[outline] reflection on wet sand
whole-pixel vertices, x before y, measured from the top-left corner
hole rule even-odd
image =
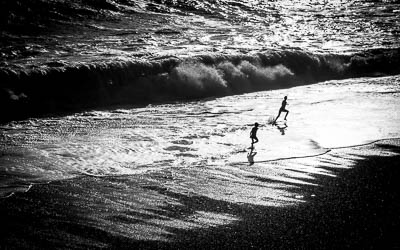
[[[250,166],[254,164],[254,157],[257,153],[258,152],[254,152],[255,148],[256,147],[251,147],[251,148],[247,155],[247,158]]]
[[[278,123],[275,125],[278,130],[280,131],[281,135],[285,135],[286,131],[286,130],[288,126],[286,122],[282,122],[284,123]]]

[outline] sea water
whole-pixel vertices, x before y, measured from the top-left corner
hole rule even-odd
[[[196,173],[202,176],[197,178],[235,178],[231,175],[259,168],[268,168],[268,162],[287,158],[317,155],[333,148],[357,145],[380,139],[399,137],[399,106],[400,77],[363,78],[323,82],[319,84],[194,101],[150,105],[139,108],[123,108],[80,112],[64,116],[29,119],[7,123],[1,127],[1,164],[3,196],[34,183],[39,183],[88,175],[97,177],[118,176],[133,176],[145,172],[160,172],[173,169],[185,182],[185,178]],[[250,165],[247,158],[251,144],[249,133],[255,121],[261,125],[258,132],[259,141],[255,146],[254,165]],[[283,122],[284,114],[278,119],[277,125],[272,125],[271,121],[276,116],[284,96],[288,96],[288,120]]]
[[[134,238],[160,240],[171,233],[165,228],[187,229],[220,225],[240,220],[232,214],[208,210],[199,206],[191,208],[191,213],[173,217],[164,206],[178,208],[183,205],[177,197],[195,197],[234,204],[274,206],[289,206],[306,201],[299,187],[316,185],[316,178],[323,176],[334,177],[338,168],[352,168],[356,160],[375,153],[354,149],[351,154],[337,153],[340,148],[370,143],[379,139],[399,137],[400,46],[399,3],[395,1],[212,1],[141,1],[119,0],[95,1],[16,1],[0,2],[0,197],[6,198],[42,184],[52,183],[69,188],[59,200],[76,199],[76,216],[96,228]],[[288,115],[286,123],[281,115],[276,127],[270,123],[276,116],[284,96],[288,96]],[[251,149],[249,134],[255,122],[260,123],[258,134],[259,142]]]
[[[33,2],[1,2],[2,11],[1,54],[8,67],[13,64],[16,68],[39,67],[86,63],[95,61],[110,62],[119,58],[133,59],[138,57],[151,59],[162,56],[189,56],[220,52],[224,53],[251,52],[257,50],[298,48],[298,49],[332,53],[343,52],[347,53],[366,49],[399,47],[399,3],[394,0],[370,1],[323,0],[291,1],[286,0],[272,1],[255,0],[249,1],[236,0],[174,1],[126,0],[94,1],[55,1],[42,0]]]

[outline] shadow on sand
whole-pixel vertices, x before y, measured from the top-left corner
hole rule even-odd
[[[80,220],[76,202],[70,193],[75,191],[63,186],[63,182],[53,183],[49,185],[39,186],[24,194],[19,194],[7,199],[0,200],[1,239],[0,248],[97,248],[136,249],[305,249],[391,249],[400,247],[400,240],[398,236],[400,229],[400,199],[398,191],[400,187],[400,170],[398,166],[400,155],[387,157],[371,156],[359,161],[355,167],[347,170],[337,169],[338,178],[317,176],[315,186],[299,186],[309,200],[299,205],[288,207],[269,207],[246,204],[239,204],[216,200],[201,196],[191,196],[175,193],[156,186],[148,186],[147,188],[176,199],[180,205],[172,205],[157,213],[173,218],[181,218],[199,211],[231,214],[241,219],[235,223],[217,228],[188,230],[169,228],[171,242],[145,241],[137,241],[98,229],[91,223]],[[377,144],[376,147],[400,153],[400,147],[387,144]],[[131,221],[128,223],[140,223],[140,221]],[[90,209],[90,204],[86,204],[86,209]],[[120,219],[116,215],[115,224]]]

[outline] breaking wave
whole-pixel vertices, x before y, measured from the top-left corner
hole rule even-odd
[[[312,54],[304,52],[282,51],[268,52],[251,55],[224,55],[212,54],[183,59],[173,57],[156,60],[119,61],[111,63],[81,64],[74,66],[65,66],[55,65],[40,69],[20,70],[5,68],[0,70],[2,119],[7,120],[20,118],[29,115],[36,115],[112,105],[124,105],[194,99],[245,93],[249,92],[282,88],[313,83],[320,81],[353,77],[386,75],[399,73],[399,49],[395,50],[376,50],[350,55]]]

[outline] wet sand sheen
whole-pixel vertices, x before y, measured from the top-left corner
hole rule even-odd
[[[400,159],[400,140],[387,140],[360,147],[335,149],[324,155],[312,158],[285,160],[277,163],[277,167],[285,167],[291,172],[298,172],[297,180],[305,179],[300,173],[309,165],[325,169],[333,175],[314,174],[307,182],[313,185],[299,183],[295,184],[279,180],[261,179],[255,180],[273,184],[274,189],[281,189],[293,194],[292,198],[299,200],[295,204],[272,206],[267,206],[238,202],[228,202],[224,200],[190,193],[179,193],[168,187],[168,182],[180,177],[163,175],[149,179],[144,174],[141,178],[123,177],[97,178],[87,177],[66,181],[53,182],[47,185],[34,186],[29,192],[17,194],[10,198],[0,200],[2,228],[2,247],[13,247],[112,248],[196,248],[200,249],[213,248],[314,248],[318,249],[367,248],[399,248],[400,243],[395,234],[400,228],[398,184],[399,172],[397,165]],[[211,178],[206,184],[211,192],[221,193],[225,190],[212,190],[218,187]],[[240,195],[239,189],[230,196]],[[204,183],[192,183],[201,186]]]
[[[206,1],[42,0],[0,3],[0,24],[3,28],[0,36],[0,80],[0,248],[66,248],[165,249],[252,248],[317,249],[400,248],[396,233],[399,229],[398,168],[400,139],[400,74],[399,4],[395,1],[275,1]],[[289,95],[289,122],[276,126],[265,125],[276,113],[283,95]],[[262,124],[253,165],[246,159],[250,127],[255,121]]]
[[[191,183],[204,183],[196,193],[214,198],[220,198],[220,192],[211,192],[207,185],[211,178],[217,184],[213,190],[224,190],[225,200],[239,202],[238,197],[244,202],[270,206],[268,199],[261,200],[258,196],[273,193],[272,197],[290,197],[285,190],[264,191],[275,187],[265,182],[253,183],[255,179],[266,179],[296,183],[307,183],[310,178],[309,173],[330,174],[309,164],[299,173],[295,163],[289,169],[275,164],[275,160],[324,154],[332,148],[363,144],[377,139],[399,137],[398,128],[400,117],[396,114],[399,106],[398,96],[399,76],[390,77],[353,79],[327,82],[295,88],[252,93],[200,101],[160,105],[150,105],[146,107],[85,112],[67,116],[32,119],[11,123],[1,128],[2,137],[1,146],[0,196],[5,197],[11,192],[24,190],[32,183],[46,183],[50,181],[86,176],[99,177],[141,175],[148,172],[148,179],[163,182],[162,176],[169,180],[166,186],[178,191],[194,192]],[[289,120],[283,129],[268,125],[268,120],[277,112],[282,96],[289,94],[290,112]],[[249,145],[249,132],[254,121],[263,125],[257,135],[261,142],[256,144],[256,154],[253,158],[258,168],[248,168],[247,149]],[[241,186],[242,195],[231,196],[238,189],[237,185]],[[289,198],[284,198],[282,202],[291,202]]]

